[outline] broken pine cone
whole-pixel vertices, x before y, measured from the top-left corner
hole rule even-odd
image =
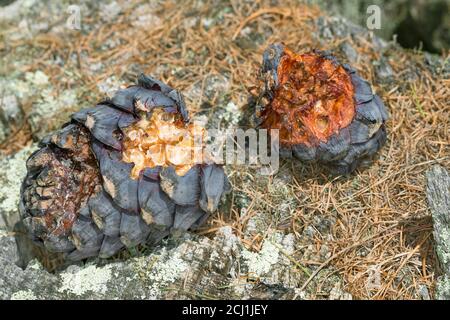
[[[142,75],[138,78],[138,84],[118,91],[112,99],[74,114],[72,120],[55,133],[43,139],[38,150],[31,155],[27,162],[27,173],[21,188],[20,210],[23,222],[34,241],[44,246],[48,251],[65,253],[67,260],[78,260],[95,256],[106,258],[112,256],[124,247],[132,247],[142,243],[155,244],[170,233],[177,233],[198,227],[218,208],[220,200],[229,188],[229,183],[222,167],[203,156],[203,146],[202,142],[205,132],[202,128],[190,123],[183,98],[179,92],[155,79]]]
[[[379,150],[386,140],[385,122],[389,116],[380,97],[373,93],[370,84],[359,76],[353,68],[345,64],[340,64],[329,52],[317,51],[301,54],[296,54],[282,44],[277,43],[270,46],[263,54],[262,74],[264,78],[264,89],[258,100],[255,117],[257,127],[279,130],[280,154],[287,157],[294,157],[302,161],[319,163],[335,174],[347,174],[355,170],[362,161],[371,157]]]

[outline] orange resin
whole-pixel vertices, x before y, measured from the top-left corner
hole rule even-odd
[[[326,59],[315,53],[297,54],[286,48],[285,49],[277,70],[279,85],[275,90],[273,99],[261,114],[263,119],[262,127],[269,129],[279,129],[280,143],[289,146],[299,144],[314,145],[321,141],[326,142],[329,137],[350,124],[355,115],[355,103],[353,98],[354,90],[350,77],[343,67],[334,65],[332,61]]]

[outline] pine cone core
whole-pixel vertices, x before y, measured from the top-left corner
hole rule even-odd
[[[123,152],[122,154],[124,162],[135,163],[130,176],[134,179],[138,178],[141,171],[146,168],[153,168],[159,166],[163,167],[174,166],[177,174],[183,177],[194,165],[203,163],[203,155],[206,132],[204,128],[194,123],[186,125],[179,114],[168,113],[156,108],[148,119],[144,114],[138,122],[124,129]]]
[[[279,129],[280,144],[289,146],[302,143],[309,146],[316,145],[321,141],[326,142],[329,137],[350,124],[355,115],[354,89],[350,77],[343,67],[315,53],[297,54],[285,47],[277,69],[277,77],[279,83],[275,89],[273,98],[261,113],[263,121],[261,127],[268,129]]]

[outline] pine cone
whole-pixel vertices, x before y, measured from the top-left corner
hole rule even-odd
[[[335,174],[347,174],[355,170],[362,160],[374,155],[386,141],[385,121],[389,118],[384,105],[379,97],[372,92],[370,84],[358,76],[355,70],[348,65],[339,63],[331,54],[317,50],[303,54],[296,54],[282,44],[278,43],[270,46],[263,54],[262,74],[264,78],[264,88],[256,107],[256,126],[268,129],[279,129],[280,149],[281,156],[294,157],[302,161],[321,163]]]
[[[217,209],[221,198],[229,188],[229,183],[222,167],[207,159],[199,158],[195,150],[200,153],[204,149],[193,142],[205,134],[203,129],[190,123],[183,98],[180,93],[157,80],[141,75],[137,85],[118,91],[112,99],[101,103],[95,107],[83,110],[73,115],[72,120],[55,133],[43,139],[38,150],[31,155],[27,162],[27,174],[21,189],[20,211],[24,224],[33,240],[42,245],[49,251],[64,253],[68,260],[78,260],[94,256],[105,258],[110,257],[124,247],[131,247],[143,243],[155,244],[169,234],[195,228],[201,225],[211,213]]]

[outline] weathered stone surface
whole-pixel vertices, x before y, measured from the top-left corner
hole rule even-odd
[[[0,85],[2,89],[0,93],[0,142],[4,141],[11,133],[15,129],[27,122],[31,128],[33,136],[36,140],[40,140],[47,133],[57,128],[70,114],[79,104],[77,97],[77,90],[66,90],[59,92],[51,85],[46,74],[40,70],[19,75],[15,73],[11,73],[4,77],[0,75]],[[23,105],[29,105],[28,110],[21,110]],[[27,117],[23,118],[26,111]]]
[[[47,132],[53,130],[55,126],[53,119],[63,114],[69,115],[68,109],[69,110],[77,105],[76,91],[72,90],[66,90],[56,97],[53,95],[52,88],[49,87],[42,91],[40,95],[32,105],[32,107],[28,121],[31,127],[34,136],[36,140],[40,140],[45,136]]]
[[[436,242],[436,251],[442,267],[443,274],[438,280],[436,291],[436,298],[450,300],[450,174],[446,169],[438,165],[434,165],[427,173],[427,197],[433,220],[434,230],[433,234]]]
[[[41,265],[34,261],[28,265],[27,270],[22,270],[16,263],[20,259],[14,235],[14,233],[0,230],[0,270],[2,270],[2,276],[0,276],[0,299],[36,299],[49,294],[52,287],[56,282],[55,278],[44,270]]]
[[[21,108],[15,95],[9,94],[11,95],[6,95],[0,96],[0,142],[4,141],[12,132],[16,128],[22,123],[23,119],[23,112]]]
[[[202,298],[206,299],[221,298],[225,299],[236,298],[242,299],[257,298],[285,299],[294,297],[297,293],[295,286],[298,276],[293,272],[288,272],[292,267],[289,260],[282,257],[280,250],[292,250],[291,244],[286,244],[286,238],[291,239],[292,235],[275,237],[273,244],[266,242],[261,253],[249,253],[232,233],[229,226],[221,229],[213,239],[186,234],[183,238],[172,239],[164,245],[159,247],[149,255],[103,265],[91,262],[85,265],[72,265],[63,271],[52,274],[46,271],[35,259],[23,270],[14,263],[18,255],[13,234],[3,232],[0,237],[0,269],[5,271],[0,278],[0,299],[157,299]],[[243,267],[249,273],[244,273]]]
[[[19,219],[17,208],[18,208],[20,188],[21,182],[25,176],[26,172],[26,160],[35,149],[37,146],[33,145],[24,149],[13,155],[0,160],[0,168],[3,168],[0,172],[0,229],[12,231],[15,224]]]

